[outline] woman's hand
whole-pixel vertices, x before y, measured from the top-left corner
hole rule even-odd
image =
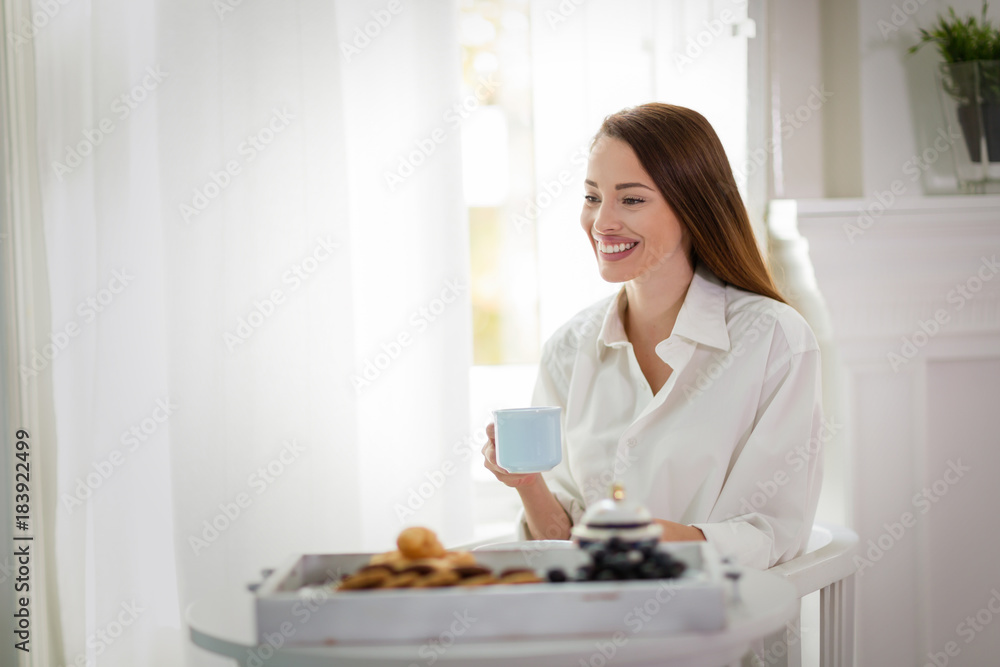
[[[540,473],[517,474],[508,472],[497,464],[496,458],[495,435],[494,423],[487,424],[486,430],[488,441],[481,450],[484,456],[484,466],[497,477],[499,481],[510,487],[518,489],[527,487],[536,484],[541,477]]]
[[[515,474],[502,469],[496,462],[495,433],[494,424],[490,422],[486,429],[489,440],[483,448],[484,466],[494,474],[500,482],[517,490],[525,510],[525,520],[532,539],[543,539],[566,540],[571,536],[571,521],[565,510],[559,503],[547,485],[541,473]]]
[[[700,529],[693,526],[686,525],[671,521],[654,519],[654,522],[660,525],[663,531],[660,540],[663,541],[707,541],[704,534]]]

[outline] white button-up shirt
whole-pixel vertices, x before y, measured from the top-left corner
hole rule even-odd
[[[823,431],[821,400],[820,351],[812,330],[791,306],[722,283],[712,272],[698,265],[670,336],[655,346],[656,355],[673,369],[664,386],[653,396],[621,323],[627,300],[624,288],[573,317],[544,344],[532,405],[562,406],[563,461],[543,477],[575,525],[589,505],[609,496],[612,483],[622,482],[628,496],[645,504],[655,518],[697,526],[720,553],[750,567],[764,569],[802,553],[809,538],[820,490]],[[522,537],[531,537],[522,516],[518,529]]]

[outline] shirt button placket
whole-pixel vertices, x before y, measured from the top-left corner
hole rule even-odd
[[[620,483],[634,461],[630,451],[636,446],[637,440],[633,437],[621,440],[616,451],[616,456],[612,467],[614,478],[616,483]]]

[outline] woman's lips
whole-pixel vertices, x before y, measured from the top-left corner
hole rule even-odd
[[[637,241],[617,243],[609,243],[607,244],[602,241],[597,241],[596,246],[599,256],[603,259],[609,261],[617,261],[623,259],[633,253],[639,244]]]

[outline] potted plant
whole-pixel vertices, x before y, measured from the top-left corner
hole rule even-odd
[[[912,54],[927,43],[935,43],[945,62],[939,65],[943,89],[957,104],[956,113],[972,163],[982,162],[982,140],[985,135],[988,162],[1000,162],[1000,28],[993,26],[987,18],[988,1],[984,0],[980,17],[959,18],[951,7],[947,16],[938,16],[937,22],[929,29],[920,29],[921,40],[908,50]]]

